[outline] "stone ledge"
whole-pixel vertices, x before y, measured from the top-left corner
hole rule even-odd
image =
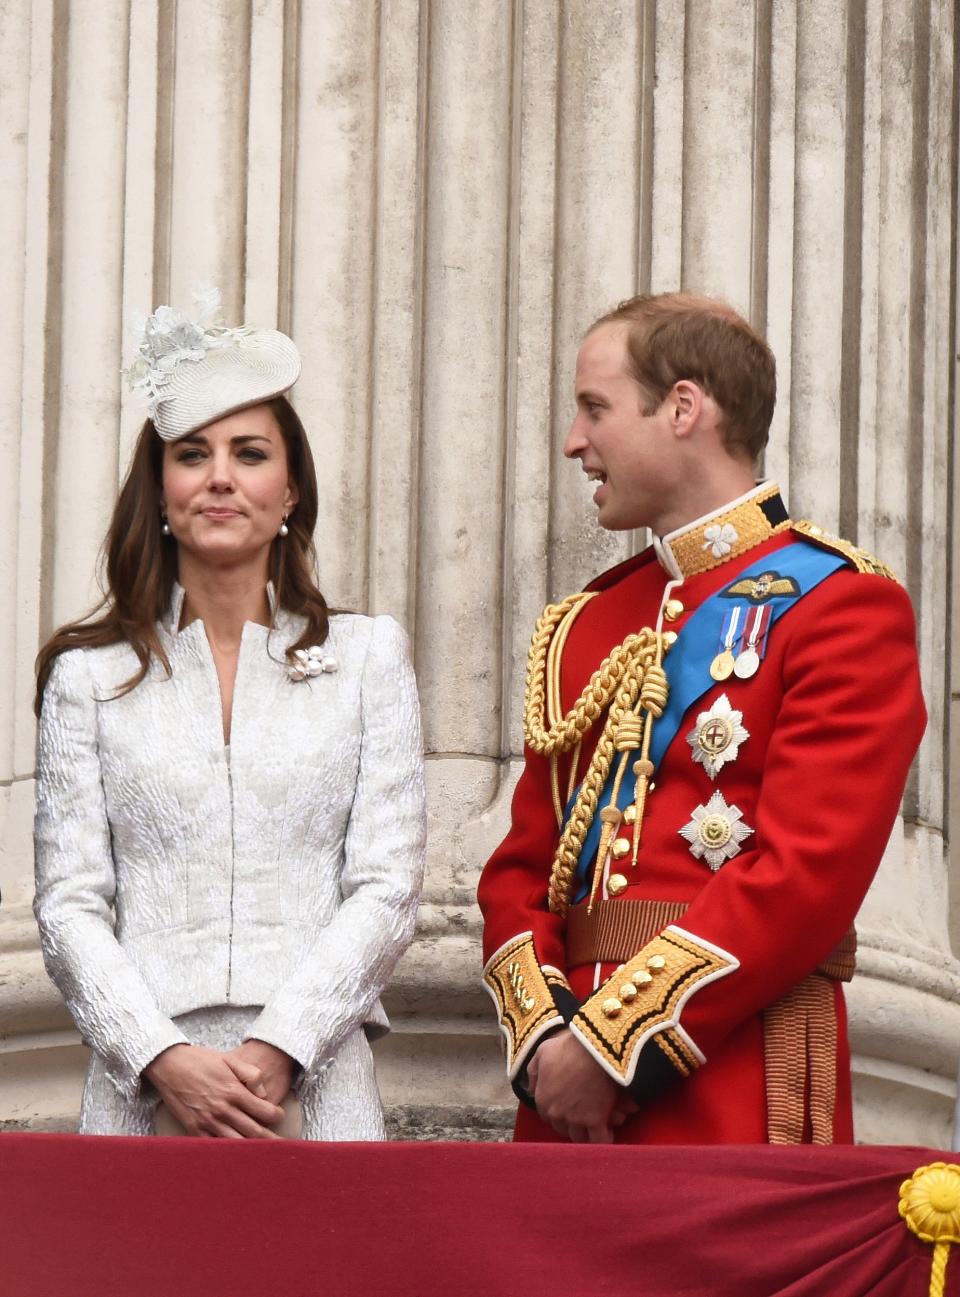
[[[445,1107],[429,1105],[399,1104],[385,1108],[385,1115],[388,1138],[392,1140],[479,1142],[507,1142],[511,1139],[515,1113],[515,1108],[485,1107],[470,1105]]]

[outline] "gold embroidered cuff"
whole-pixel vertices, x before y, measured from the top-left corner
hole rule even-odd
[[[508,1077],[512,1081],[520,1074],[534,1045],[547,1031],[564,1024],[564,1019],[557,1007],[552,990],[553,986],[561,986],[569,992],[569,985],[562,972],[550,966],[540,966],[534,947],[532,931],[518,935],[500,948],[487,963],[483,975],[485,984],[496,1004],[500,1028],[506,1039]]]
[[[625,964],[581,1006],[570,1025],[581,1041],[612,1078],[626,1087],[633,1080],[642,1047],[657,1033],[656,1043],[676,1069],[685,1075],[707,1060],[679,1023],[684,1004],[697,989],[736,970],[740,963],[732,954],[672,924]]]

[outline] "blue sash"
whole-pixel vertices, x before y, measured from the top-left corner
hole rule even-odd
[[[650,758],[655,770],[676,736],[687,710],[715,684],[709,672],[710,665],[719,648],[725,614],[736,600],[736,596],[724,596],[721,589],[710,596],[689,619],[671,650],[665,655],[663,664],[669,684],[668,704],[662,716],[653,722]],[[731,572],[726,588],[737,581],[755,579],[774,569],[783,577],[790,577],[796,585],[797,593],[775,595],[764,601],[771,609],[770,626],[833,572],[846,565],[846,560],[840,555],[803,541],[799,541],[751,562],[738,572]],[[599,847],[600,827],[599,815],[595,815],[581,850],[577,871],[579,883],[578,900],[586,893],[590,866]],[[622,812],[634,799],[634,780],[625,777],[621,784],[617,803]],[[598,806],[607,805],[617,765],[614,761]],[[569,816],[579,791],[578,786],[565,808],[564,825]]]

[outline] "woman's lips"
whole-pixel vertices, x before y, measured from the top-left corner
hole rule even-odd
[[[203,516],[216,521],[223,521],[240,516],[239,511],[231,509],[225,509],[209,508],[201,511]]]

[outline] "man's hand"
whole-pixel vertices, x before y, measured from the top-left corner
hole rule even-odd
[[[235,1070],[239,1080],[245,1080],[240,1071],[236,1071],[236,1064],[256,1069],[263,1088],[263,1094],[271,1103],[280,1104],[291,1089],[294,1067],[294,1062],[291,1057],[276,1047],[258,1039],[244,1041],[240,1046],[224,1055],[229,1066]],[[260,1094],[261,1090],[254,1088],[255,1093]]]
[[[575,1142],[613,1143],[613,1127],[622,1123],[615,1116],[615,1111],[625,1096],[620,1087],[608,1076],[569,1030],[562,1030],[540,1043],[528,1069],[529,1084],[539,1115],[560,1134]]]
[[[169,1110],[189,1135],[234,1138],[279,1138],[270,1127],[282,1118],[283,1110],[267,1098],[267,1090],[260,1068],[245,1059],[231,1059],[217,1050],[189,1044],[177,1044],[163,1051],[144,1070],[144,1074],[155,1087]]]

